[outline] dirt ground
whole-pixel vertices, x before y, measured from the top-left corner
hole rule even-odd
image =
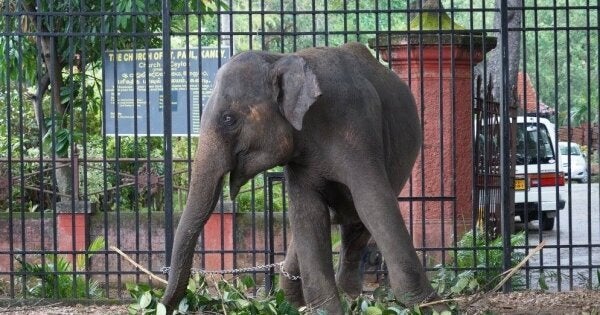
[[[460,314],[549,314],[583,314],[596,315],[600,314],[600,291],[578,291],[554,293],[545,293],[529,291],[506,294],[496,294],[480,296],[480,299],[469,305],[465,305],[466,302],[459,302]]]
[[[544,293],[528,291],[508,294],[499,294],[483,295],[475,297],[468,297],[458,302],[460,314],[573,314],[600,315],[600,291],[579,291],[555,293]],[[35,305],[24,305],[17,301],[11,301],[3,300],[0,305],[0,314],[35,315],[98,314],[106,315],[111,314],[127,314],[127,305],[67,305],[60,303],[53,303],[41,301]],[[474,299],[478,299],[470,305],[466,305]]]

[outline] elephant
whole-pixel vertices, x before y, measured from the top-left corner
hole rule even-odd
[[[193,253],[199,234],[219,199],[225,176],[229,175],[230,194],[234,199],[242,185],[259,173],[276,166],[283,166],[290,199],[289,219],[292,236],[283,267],[289,274],[301,274],[301,282],[281,277],[281,285],[287,298],[293,303],[325,311],[329,314],[343,314],[338,288],[353,294],[360,293],[361,284],[359,272],[360,255],[371,235],[378,245],[387,263],[390,285],[397,298],[408,305],[439,299],[428,281],[398,207],[397,196],[410,175],[421,146],[421,126],[414,99],[408,86],[395,74],[377,60],[365,46],[359,43],[348,43],[341,46],[309,48],[290,54],[250,51],[237,54],[218,70],[213,90],[201,119],[198,145],[194,158],[188,198],[175,234],[168,282],[162,301],[169,309],[173,309],[184,295],[191,271]],[[332,261],[331,226],[334,222],[340,224],[342,233],[341,263],[336,275]]]

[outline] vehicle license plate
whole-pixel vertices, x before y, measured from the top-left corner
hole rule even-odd
[[[515,179],[514,182],[514,190],[524,190],[526,189],[525,180],[526,179]]]

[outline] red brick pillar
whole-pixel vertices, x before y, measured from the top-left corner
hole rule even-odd
[[[72,263],[74,262],[78,251],[85,251],[89,244],[88,225],[90,211],[89,212],[90,205],[88,201],[86,210],[84,201],[75,201],[75,209],[72,209],[72,205],[71,201],[67,201],[57,203],[57,226],[58,250],[62,252],[73,252],[64,256]],[[81,266],[77,266],[79,269]]]
[[[209,253],[204,255],[205,269],[211,271],[229,269],[233,269],[233,239],[234,235],[233,226],[233,221],[232,204],[229,202],[225,202],[223,212],[220,212],[220,205],[217,206],[214,212],[204,226],[204,250]]]
[[[481,61],[484,55],[481,36],[470,37],[466,35],[411,34],[378,37],[376,48],[383,59],[391,64],[393,71],[409,85],[416,100],[423,127],[423,148],[413,170],[412,179],[404,188],[400,196],[400,208],[417,248],[439,248],[452,244],[454,233],[459,235],[472,225],[473,195],[473,162],[472,69],[474,65]],[[495,46],[495,38],[486,43],[486,51]],[[439,257],[439,252],[434,252],[434,256]]]

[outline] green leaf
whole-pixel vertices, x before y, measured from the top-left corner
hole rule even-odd
[[[146,291],[150,291],[150,289],[151,289],[149,285],[144,283],[137,283],[139,284],[134,284],[132,285],[136,291],[142,292]]]
[[[167,314],[167,310],[164,304],[163,304],[159,302],[157,305],[156,311],[156,315],[165,315]]]
[[[151,304],[152,300],[152,296],[150,292],[148,290],[141,295],[139,303],[141,308],[144,309],[148,307]]]
[[[238,299],[234,301],[238,309],[243,309],[247,308],[252,305],[252,303],[244,299]]]
[[[178,310],[179,312],[184,314],[188,312],[189,307],[188,298],[186,297],[184,297],[180,302],[178,306]]]
[[[129,290],[130,294],[133,292],[137,292],[138,288],[137,284],[133,283],[126,283],[126,288],[128,292]]]
[[[366,310],[369,306],[369,305],[368,301],[364,300],[362,300],[360,304],[361,313],[362,312],[366,312]]]
[[[187,289],[188,290],[192,292],[196,292],[197,289],[196,282],[192,280],[190,280],[188,284]]]
[[[375,306],[368,306],[364,312],[365,315],[382,315],[383,313],[381,309]]]
[[[382,315],[398,315],[402,314],[402,311],[399,309],[395,307],[389,307],[383,311]]]
[[[463,293],[465,289],[469,283],[469,278],[465,277],[460,277],[462,278],[459,278],[456,284],[451,288],[451,292],[456,294]]]
[[[479,286],[479,283],[476,278],[472,278],[470,282],[469,283],[469,289],[472,291],[476,290]]]
[[[285,295],[283,291],[281,290],[277,290],[275,293],[275,297],[277,304],[280,304],[285,302]]]
[[[252,276],[246,275],[241,280],[241,281],[244,285],[247,288],[251,288],[255,287],[255,282]]]
[[[549,288],[549,286],[547,285],[544,273],[542,272],[539,277],[538,282],[539,285],[541,290],[543,291],[547,291]]]
[[[130,304],[128,307],[128,313],[131,314],[138,314],[138,313],[140,310],[140,308],[138,304]]]
[[[277,314],[277,310],[276,309],[273,305],[269,303],[267,306],[269,311],[272,313],[270,314]]]

